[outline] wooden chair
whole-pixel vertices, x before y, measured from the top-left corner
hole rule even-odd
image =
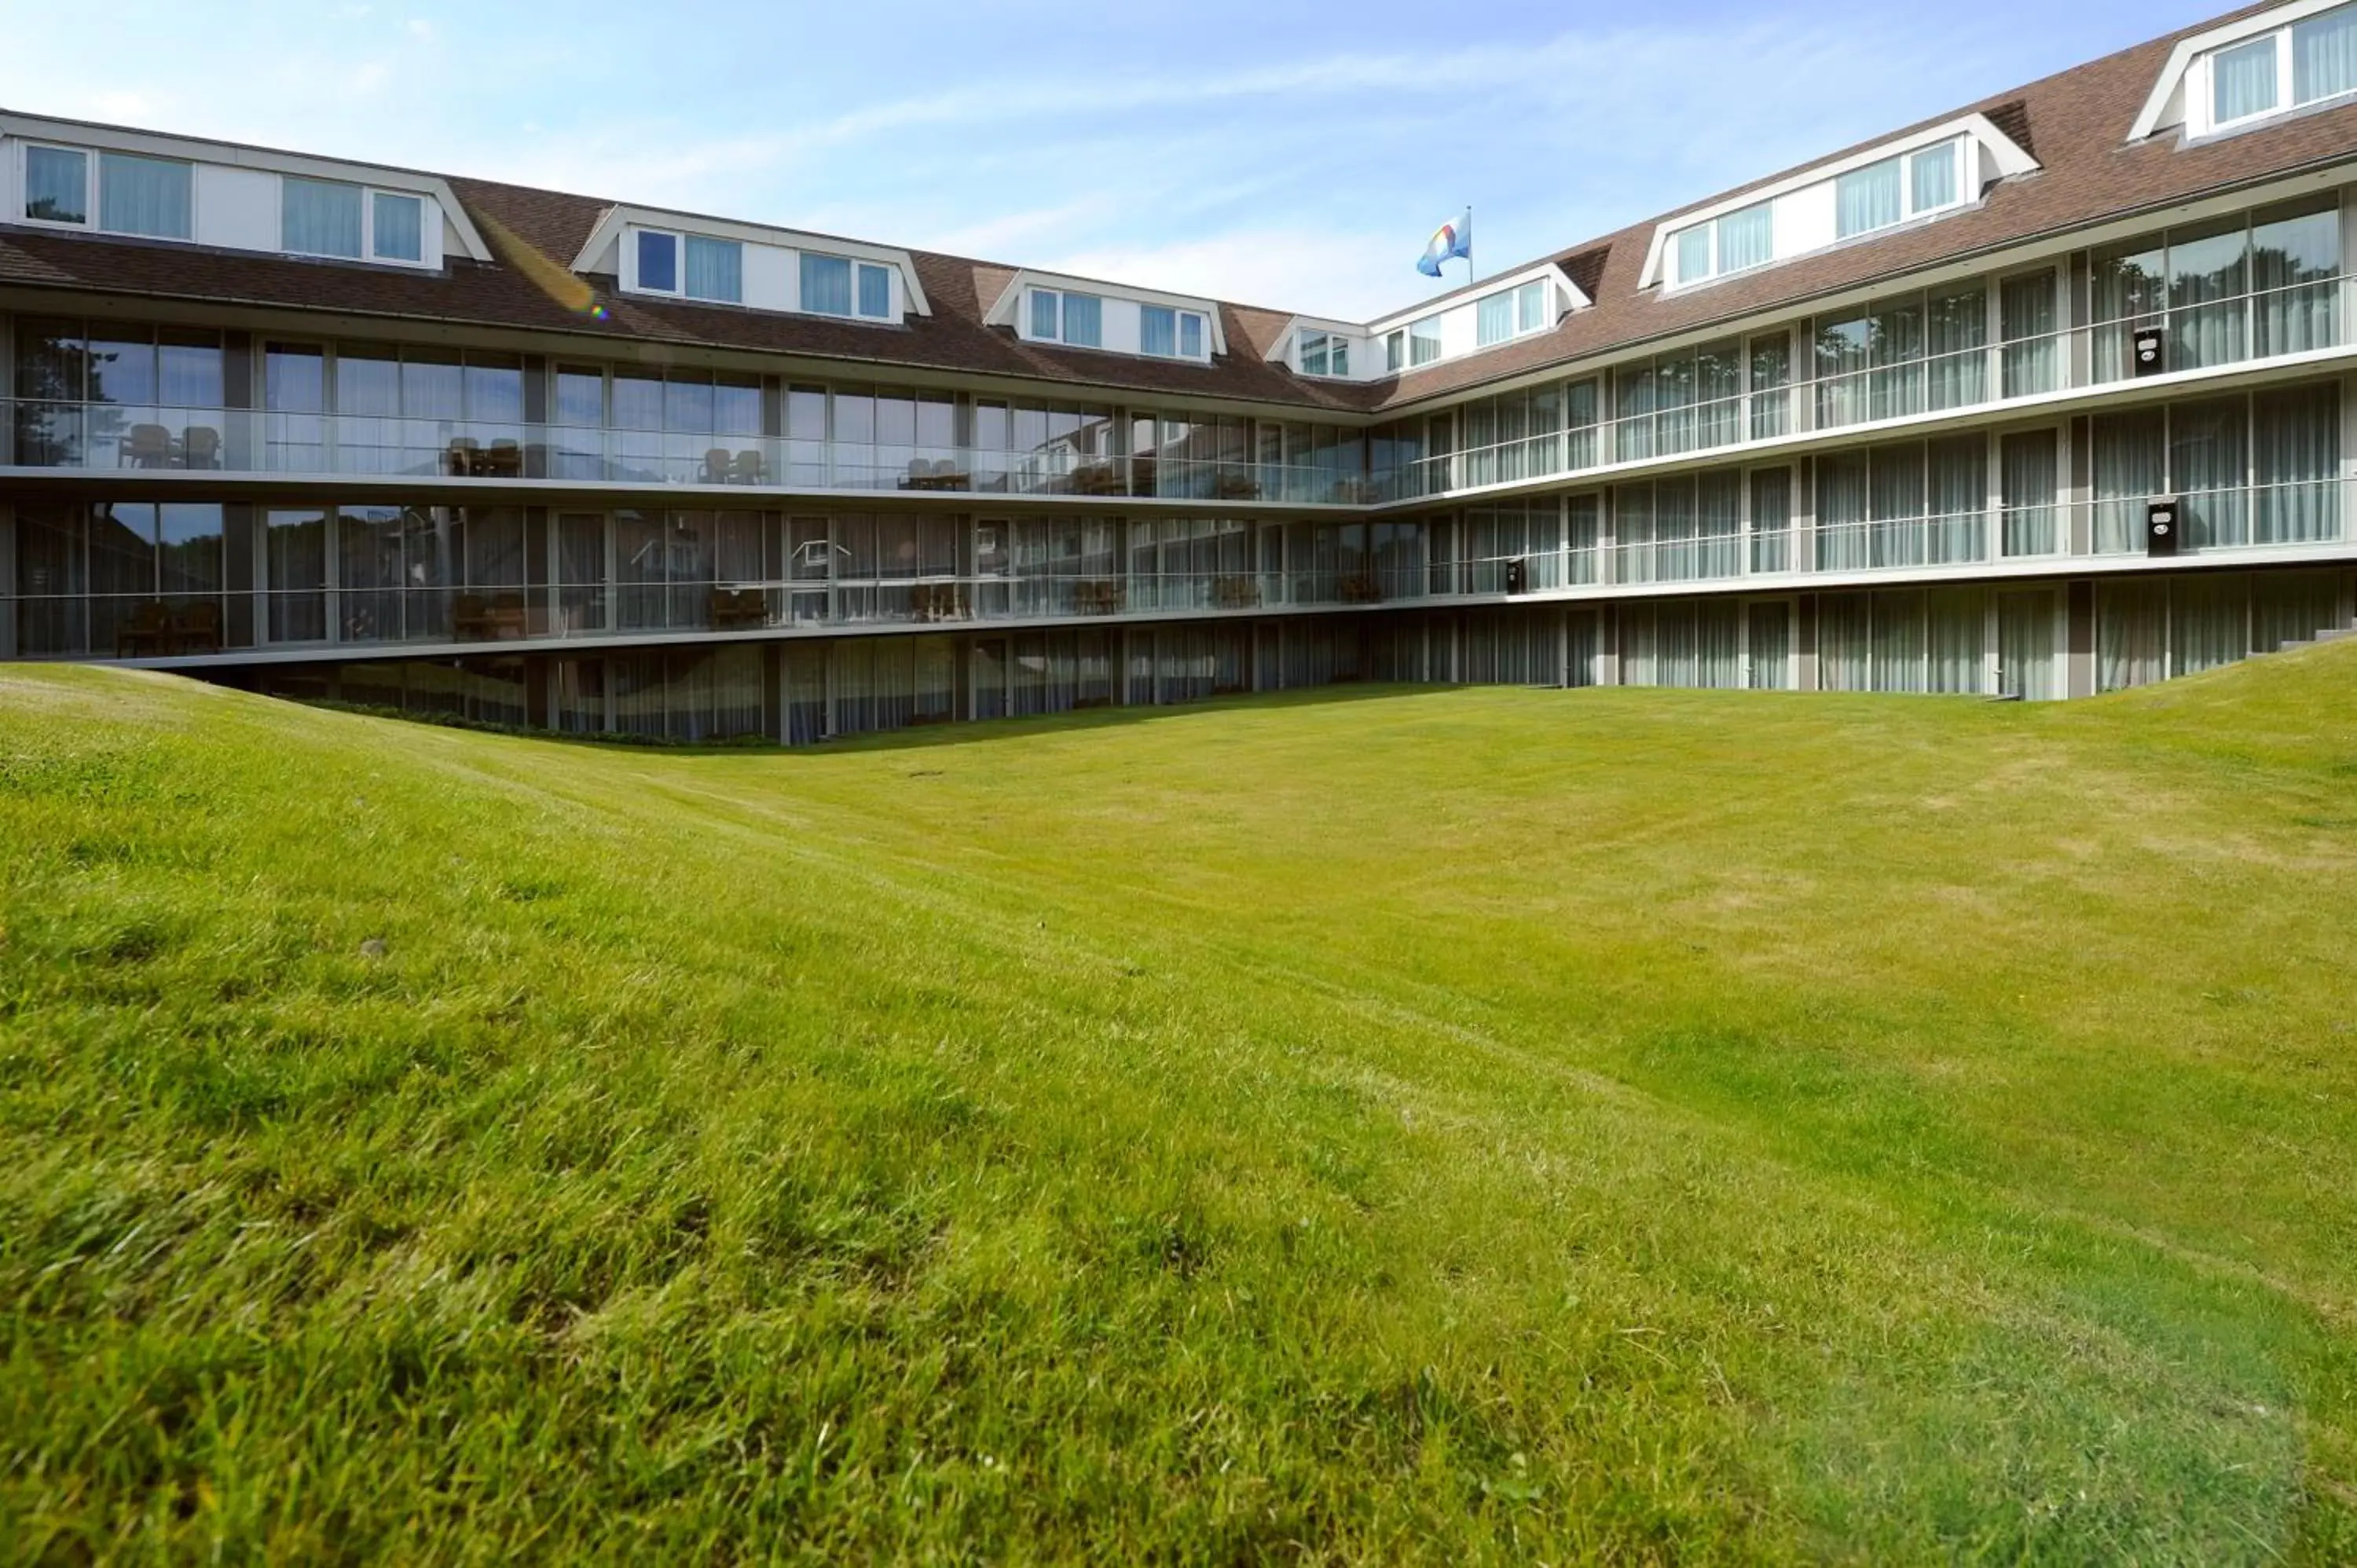
[[[186,467],[191,469],[219,469],[221,466],[221,435],[214,427],[196,425],[187,428],[183,442],[183,459]]]
[[[708,603],[708,619],[713,629],[738,629],[764,628],[770,623],[766,591],[757,588],[715,588],[710,594]]]
[[[172,651],[180,653],[218,652],[221,650],[221,607],[216,599],[183,602],[171,615],[168,644]]]
[[[171,624],[168,613],[160,599],[141,602],[118,627],[116,637],[116,658],[125,658],[165,655],[170,650]]]
[[[133,424],[121,450],[120,466],[145,468],[160,468],[172,467],[172,440],[168,431],[162,424]]]
[[[463,639],[486,639],[496,636],[496,624],[489,600],[480,594],[460,593],[454,597],[452,612],[452,627],[454,637]]]
[[[766,467],[763,455],[759,449],[749,448],[737,453],[730,464],[729,481],[741,484],[759,485],[766,481]]]
[[[699,482],[709,484],[725,484],[730,482],[734,461],[733,455],[725,448],[709,448],[704,456]]]
[[[449,441],[446,454],[446,464],[448,473],[454,477],[466,477],[475,472],[477,458],[480,449],[478,442],[470,437],[456,437]]]

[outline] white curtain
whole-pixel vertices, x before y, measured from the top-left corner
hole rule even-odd
[[[2160,680],[2166,673],[2166,634],[2168,613],[2168,585],[2163,582],[2098,583],[2096,601],[2098,685],[2101,691],[2119,690]]]
[[[2291,35],[2295,102],[2302,105],[2357,90],[2357,6],[2344,6],[2294,25]]]
[[[726,303],[742,302],[742,246],[737,242],[691,235],[685,241],[685,293],[690,298]]]
[[[1932,692],[1944,693],[1976,693],[1987,691],[1987,608],[1986,594],[1978,588],[1939,589],[1930,593],[1928,609],[1928,686]]]
[[[2055,367],[2058,363],[2055,275],[2049,270],[2007,280],[2000,288],[2000,328],[2003,343],[2001,395],[2008,398],[2051,391],[2056,383]]]
[[[110,152],[100,155],[100,228],[113,232],[161,238],[188,239],[191,237],[191,165],[182,162]]]
[[[1816,459],[1817,494],[1815,566],[1820,571],[1856,570],[1869,565],[1871,558],[1867,535],[1868,499],[1868,462],[1864,451],[1828,454]]]
[[[1902,213],[1901,161],[1895,157],[1837,177],[1835,184],[1837,237],[1846,238],[1900,222]]]
[[[2288,571],[2256,574],[2253,583],[2252,615],[2252,651],[2271,653],[2288,642],[2310,640],[2320,631],[2341,625],[2338,573],[2330,571]]]
[[[1869,596],[1862,592],[1822,595],[1818,602],[1818,638],[1820,684],[1823,690],[1836,692],[1862,692],[1871,689],[1872,651],[1871,636],[1872,620]]]
[[[2120,553],[2143,548],[2145,502],[2163,492],[2166,447],[2163,413],[2158,408],[2094,415],[2091,422],[2094,516],[2093,544],[2096,553]]]
[[[2255,353],[2265,355],[2298,352],[2333,345],[2339,341],[2340,212],[2331,197],[2257,214],[2253,228],[2253,277]]]
[[[2249,528],[2247,478],[2249,406],[2243,397],[2173,404],[2169,410],[2169,484],[2185,501],[2179,544],[2193,547],[2235,546],[2247,542]]]
[[[1985,289],[1978,286],[1954,293],[1932,295],[1927,301],[1927,404],[1932,411],[1964,407],[1983,402],[1986,394],[1987,300]]]
[[[1926,554],[1932,562],[1945,564],[1983,560],[1986,555],[1987,443],[1985,436],[1975,435],[1930,442],[1928,451]]]
[[[2001,445],[2002,552],[2007,557],[2044,555],[2055,553],[2059,544],[2055,501],[2058,478],[2056,433],[2041,430],[2006,435]]]
[[[2276,38],[2272,33],[2253,42],[2217,53],[2212,58],[2212,120],[2222,124],[2273,109],[2278,101]]]
[[[285,250],[302,254],[357,259],[362,254],[362,191],[359,186],[289,177],[282,178],[282,244]]]
[[[847,259],[804,252],[801,258],[801,305],[803,311],[841,316],[852,315],[852,268]],[[1034,294],[1035,317],[1041,299],[1054,297],[1042,292]],[[1048,307],[1052,316],[1052,302]]]
[[[1872,597],[1873,660],[1872,689],[1879,692],[1914,693],[1926,691],[1925,595],[1920,591],[1876,593]]]
[[[2329,381],[2254,395],[2254,476],[2257,489],[2255,543],[2311,542],[2342,538],[2339,446],[2340,420],[2338,385]]]
[[[2249,584],[2244,575],[2203,575],[2181,576],[2170,585],[2170,673],[2175,676],[2193,673],[2245,658],[2249,649]]]

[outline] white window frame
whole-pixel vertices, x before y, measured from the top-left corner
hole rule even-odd
[[[1351,338],[1346,335],[1321,329],[1303,328],[1298,335],[1296,358],[1300,373],[1308,377],[1351,380],[1349,356]],[[1323,349],[1325,357],[1322,368],[1310,368],[1309,360],[1313,339]]]
[[[2332,6],[2278,23],[2274,27],[2221,43],[2201,53],[2196,69],[2187,71],[2188,119],[2201,127],[2201,134],[2227,134],[2301,111],[2357,98],[2357,86],[2303,102],[2298,100],[2293,38],[2298,26],[2332,15],[2343,7]],[[2228,120],[2216,120],[2215,70],[2219,58],[2265,42],[2274,44],[2276,95],[2274,104]]]
[[[433,204],[424,193],[311,176],[284,175],[280,176],[280,253],[307,258],[425,269],[428,267],[427,225],[438,216],[438,204]],[[361,203],[361,253],[357,257],[292,249],[285,246],[285,205],[287,182],[299,179],[317,185],[336,185],[360,189]],[[376,244],[376,199],[380,195],[415,201],[420,207],[420,256],[414,259],[380,255]],[[425,209],[435,206],[432,219]]]
[[[58,231],[111,235],[171,243],[193,243],[202,229],[199,209],[199,183],[195,177],[197,163],[188,158],[113,148],[93,147],[45,140],[27,139],[20,143],[16,169],[17,196],[16,220]],[[185,235],[150,235],[105,229],[101,222],[102,159],[109,151],[156,162],[179,164],[189,170],[189,232]],[[79,223],[30,217],[25,210],[30,150],[36,147],[80,155],[84,160],[84,220]]]
[[[97,232],[97,176],[98,150],[59,143],[27,140],[19,145],[16,161],[17,220],[38,227],[71,232]],[[80,221],[32,217],[27,209],[30,153],[34,148],[72,154],[82,157],[84,194],[82,203],[83,217]]]
[[[1892,162],[1899,164],[1900,215],[1895,221],[1836,237],[1835,243],[1846,243],[1887,232],[1908,224],[1970,205],[1975,199],[1973,172],[1976,145],[1969,135],[1955,136],[1868,163],[1833,177],[1837,206],[1840,179]],[[1918,159],[1949,150],[1955,160],[1953,193],[1949,201],[1930,207],[1916,207],[1914,168]]]
[[[1209,322],[1204,313],[1177,306],[1167,306],[1141,302],[1140,306],[1139,355],[1143,357],[1168,360],[1207,360],[1210,357]],[[1166,354],[1146,348],[1145,342],[1144,312],[1157,309],[1168,311],[1172,317],[1171,350]],[[1194,324],[1196,338],[1201,351],[1191,356],[1185,351],[1189,320]]]
[[[1440,362],[1445,356],[1445,338],[1440,313],[1436,313],[1407,324],[1409,369],[1415,369]],[[1431,357],[1419,360],[1416,356],[1417,345],[1428,340],[1432,346]],[[1428,338],[1418,332],[1418,328],[1430,328]]]
[[[659,298],[673,299],[703,305],[743,306],[742,289],[744,242],[728,236],[716,236],[649,225],[634,225],[625,231],[631,268],[631,292]],[[686,288],[688,274],[687,251],[691,237],[737,247],[739,255],[739,297],[734,300],[692,295]],[[673,246],[673,272],[677,285],[668,290],[649,285],[640,272],[639,241],[647,234],[670,238]],[[856,276],[854,273],[855,307],[856,304]]]
[[[853,318],[870,321],[891,321],[898,318],[892,307],[895,269],[888,264],[851,256],[853,267]],[[885,276],[885,310],[880,314],[868,314],[862,307],[862,285],[865,274],[870,271],[882,273]]]
[[[1397,375],[1407,368],[1407,329],[1403,327],[1392,330],[1384,335],[1384,346],[1386,374]]]

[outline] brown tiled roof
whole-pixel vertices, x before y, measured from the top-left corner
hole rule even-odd
[[[2039,171],[1997,184],[1973,210],[1671,297],[1637,287],[1653,231],[1662,221],[1785,177],[1781,173],[1550,255],[1596,303],[1546,333],[1383,382],[1356,384],[1302,379],[1264,359],[1291,318],[1286,313],[1231,304],[1219,306],[1229,352],[1211,366],[1030,344],[981,319],[1017,272],[1008,265],[917,251],[912,259],[932,313],[897,328],[621,295],[602,279],[607,320],[571,311],[509,266],[457,261],[437,274],[137,242],[102,242],[0,227],[0,283],[569,333],[610,344],[694,346],[851,360],[888,377],[896,368],[1023,378],[1066,388],[1065,395],[1188,395],[1282,403],[1313,413],[1373,413],[1879,282],[1936,263],[2357,154],[2357,103],[2308,114],[2193,147],[2166,134],[2131,147],[2125,138],[2175,42],[2214,20],[1919,123],[1926,126],[1979,111],[2041,161]],[[602,199],[453,177],[459,200],[565,267],[613,204]],[[1905,135],[1908,126],[1848,152]]]

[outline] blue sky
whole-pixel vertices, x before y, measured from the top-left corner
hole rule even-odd
[[[1478,269],[1486,274],[2215,13],[2224,0],[1986,0],[1970,6],[1757,0],[1742,5],[1397,4],[1307,6],[1216,0],[1097,8],[1059,4],[629,4],[257,3],[110,0],[102,28],[76,6],[24,7],[0,56],[0,104],[526,183],[1017,262],[1357,320],[1436,292],[1412,265],[1433,225],[1473,205]]]

